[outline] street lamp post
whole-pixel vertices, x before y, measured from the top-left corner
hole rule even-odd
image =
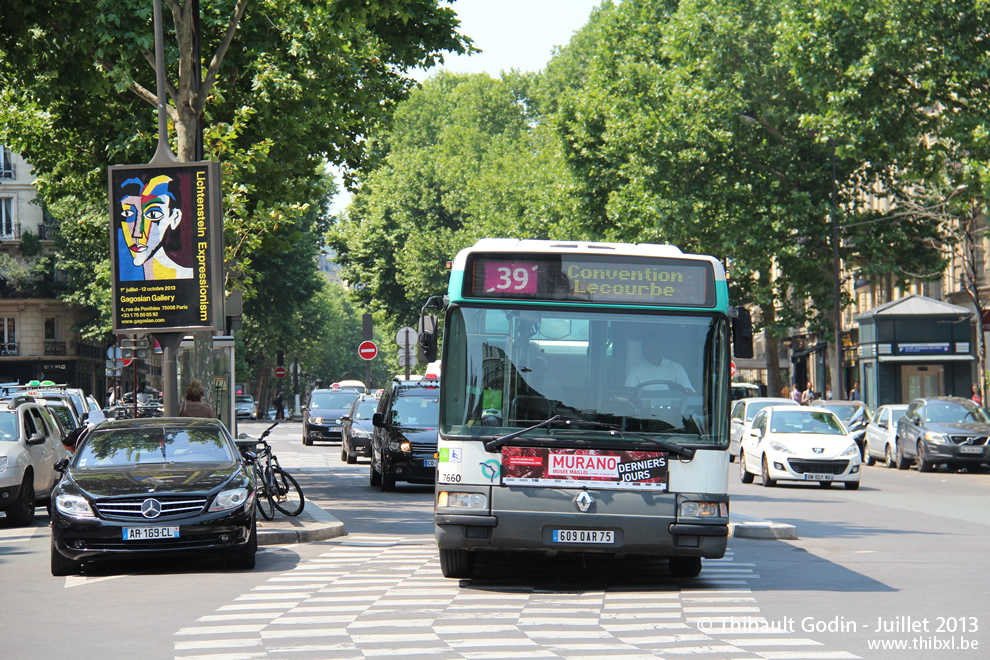
[[[837,204],[837,179],[835,153],[835,140],[830,137],[832,176],[831,210],[832,238],[834,277],[834,291],[835,303],[834,307],[835,345],[834,355],[835,359],[832,371],[832,386],[833,398],[838,399],[844,398],[842,386],[842,356],[841,333],[842,329],[841,308],[841,278],[839,244],[840,238]]]

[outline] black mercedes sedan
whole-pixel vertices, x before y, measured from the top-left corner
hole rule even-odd
[[[187,418],[142,418],[104,422],[86,432],[72,457],[56,464],[64,473],[52,495],[52,527],[51,572],[57,576],[78,574],[86,562],[135,555],[221,554],[227,556],[230,568],[253,569],[257,547],[254,486],[250,466],[246,465],[224,426],[216,420]]]

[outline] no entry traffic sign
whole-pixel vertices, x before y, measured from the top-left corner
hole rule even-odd
[[[371,360],[376,357],[378,350],[377,345],[371,341],[363,341],[359,346],[358,352],[360,357],[365,360]]]
[[[286,371],[285,367],[281,366],[275,368],[275,374],[277,378],[281,378],[285,377],[286,373]]]

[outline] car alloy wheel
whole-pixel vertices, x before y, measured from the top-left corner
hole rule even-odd
[[[888,444],[885,450],[885,466],[888,468],[894,468],[896,465],[895,459],[890,445]]]
[[[862,454],[863,452],[863,461],[866,466],[872,466],[877,462],[870,452],[869,442],[865,439]]]
[[[919,472],[932,472],[934,465],[931,460],[926,457],[925,450],[923,442],[920,439],[917,444],[917,466]]]
[[[762,460],[762,478],[764,487],[773,487],[776,485],[776,481],[769,476],[769,470],[768,461],[765,455]]]
[[[744,452],[741,449],[739,458],[740,472],[740,482],[746,484],[754,482],[754,475],[747,470],[745,456]]]

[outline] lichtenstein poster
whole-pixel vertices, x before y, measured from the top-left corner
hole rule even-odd
[[[222,271],[223,259],[220,176],[219,164],[211,161],[160,166],[144,165],[113,166],[109,168],[110,234],[113,293],[114,333],[213,330],[222,319],[223,289]]]

